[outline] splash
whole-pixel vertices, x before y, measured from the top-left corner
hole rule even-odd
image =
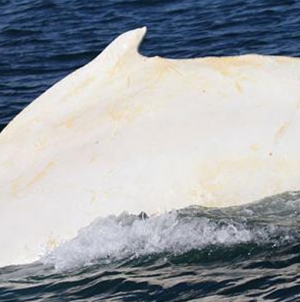
[[[161,254],[181,255],[192,250],[202,250],[211,247],[227,248],[249,243],[262,246],[270,245],[274,248],[284,245],[287,241],[295,240],[297,232],[290,223],[297,223],[298,219],[299,202],[298,195],[294,197],[290,194],[283,197],[283,195],[248,206],[224,209],[209,209],[198,207],[191,207],[178,211],[173,211],[160,215],[147,218],[126,213],[120,215],[97,219],[89,226],[80,230],[76,238],[62,244],[53,251],[49,253],[42,259],[42,263],[54,265],[57,270],[66,270],[88,265],[100,260],[110,263],[116,261],[127,259],[134,259],[148,255]],[[288,216],[290,224],[286,226]]]

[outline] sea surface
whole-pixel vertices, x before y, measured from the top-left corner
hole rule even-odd
[[[195,206],[147,218],[135,216],[125,212],[121,215],[97,219],[89,226],[79,232],[76,238],[59,246],[51,253],[43,256],[39,262],[27,265],[0,268],[0,301],[300,301],[300,192],[289,192],[244,206],[224,209],[208,209]],[[139,51],[146,56],[157,55],[170,58],[184,58],[235,55],[254,53],[261,54],[300,56],[300,1],[288,0],[185,0],[179,1],[157,0],[0,0],[0,130],[28,104],[49,87],[72,71],[88,62],[100,53],[112,40],[125,31],[143,26],[148,26],[148,33]]]

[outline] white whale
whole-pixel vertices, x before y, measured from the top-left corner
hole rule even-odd
[[[124,34],[117,38],[94,60],[57,83],[34,101],[14,119],[0,134],[0,266],[33,262],[63,241],[76,236],[78,230],[92,222],[97,217],[126,211],[137,214],[142,211],[152,214],[192,205],[224,207],[243,204],[274,194],[300,189],[300,60],[295,58],[251,55],[232,57],[179,60],[143,56],[138,53],[138,47],[146,31],[145,27]]]

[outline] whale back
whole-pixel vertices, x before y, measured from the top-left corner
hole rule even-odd
[[[0,135],[0,241],[4,248],[0,252],[0,266],[25,263],[37,260],[44,253],[52,249],[61,242],[76,236],[78,230],[92,222],[95,218],[125,211],[136,214],[144,211],[149,215],[193,205],[220,207],[239,205],[287,191],[300,190],[300,139],[300,62],[297,58],[251,55],[219,58],[215,57],[181,60],[142,56],[137,50],[147,29],[141,28],[124,34],[117,38],[93,61],[69,75],[45,92],[13,119]]]

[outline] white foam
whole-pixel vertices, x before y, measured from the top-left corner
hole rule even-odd
[[[188,216],[182,217],[178,212],[174,211],[158,216],[154,216],[144,220],[140,219],[136,216],[125,213],[119,216],[111,216],[107,218],[102,218],[95,221],[89,226],[81,230],[76,238],[61,245],[41,260],[46,264],[50,264],[54,265],[56,269],[63,270],[82,266],[93,262],[100,259],[110,261],[136,257],[158,253],[165,253],[180,254],[193,249],[202,249],[210,245],[232,246],[236,244],[261,241],[267,241],[270,234],[276,232],[276,227],[274,226],[252,229],[245,223],[241,223],[235,222],[229,219],[214,221],[206,217]]]

